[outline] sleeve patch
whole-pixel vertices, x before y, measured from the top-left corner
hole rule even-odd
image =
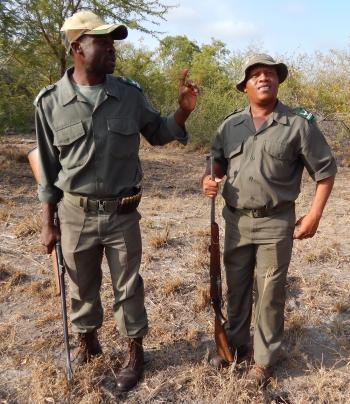
[[[50,85],[45,87],[41,90],[40,91],[35,99],[33,104],[35,105],[33,106],[37,106],[37,105],[41,97],[47,92],[51,90],[55,87],[55,84]]]
[[[236,109],[232,112],[226,116],[224,117],[224,121],[225,120],[231,116],[238,113],[243,111],[245,109],[243,108],[238,108],[240,109]]]
[[[314,115],[303,108],[296,108],[292,111],[297,115],[305,119],[310,122],[314,121],[315,120],[315,116]]]
[[[141,87],[137,81],[127,78],[123,76],[119,76],[118,79],[125,84],[135,87],[141,92],[143,91]]]

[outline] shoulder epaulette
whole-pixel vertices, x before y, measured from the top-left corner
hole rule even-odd
[[[303,108],[299,107],[300,108],[295,108],[291,111],[297,115],[305,119],[310,122],[314,121],[315,119],[314,115]]]
[[[143,91],[141,87],[137,81],[127,78],[123,76],[117,76],[118,80],[119,80],[125,84],[135,87],[140,91],[142,92]]]
[[[226,116],[224,117],[224,121],[225,120],[231,116],[238,113],[243,111],[245,109],[243,108],[238,108],[240,109],[236,109],[232,112]]]
[[[55,84],[50,84],[52,85],[49,85],[40,90],[40,91],[34,101],[34,106],[38,106],[37,105],[41,97],[47,92],[51,90],[55,87]]]

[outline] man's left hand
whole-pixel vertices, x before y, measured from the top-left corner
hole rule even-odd
[[[188,79],[187,81],[188,69],[184,69],[180,74],[179,85],[179,95],[178,100],[180,108],[185,112],[190,113],[195,109],[198,93],[199,95],[199,89],[195,83]]]
[[[295,226],[295,230],[293,236],[294,239],[301,239],[310,238],[314,236],[317,230],[319,224],[320,218],[309,213],[309,214],[306,215],[298,219]]]

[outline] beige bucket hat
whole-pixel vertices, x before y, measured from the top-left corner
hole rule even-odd
[[[285,64],[280,62],[278,63],[270,56],[266,54],[255,54],[247,59],[242,70],[241,80],[236,84],[236,87],[239,91],[244,92],[245,84],[246,83],[248,70],[255,65],[262,65],[273,66],[276,68],[279,79],[279,83],[282,83],[287,78],[288,74],[288,69]]]
[[[107,24],[98,16],[91,11],[85,10],[86,11],[81,11],[74,14],[65,21],[60,31],[63,33],[66,49],[69,50],[71,43],[75,41],[83,35],[102,35],[111,34],[113,39],[117,40],[121,40],[126,38],[128,34],[128,30],[125,25],[111,24]]]

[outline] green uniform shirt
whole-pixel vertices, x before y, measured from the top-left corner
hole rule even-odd
[[[211,150],[216,160],[220,164],[227,177],[222,193],[228,205],[238,208],[260,208],[265,206],[269,208],[275,207],[282,202],[295,201],[298,197],[303,169],[305,167],[312,178],[316,181],[335,175],[337,170],[335,160],[325,139],[315,122],[300,116],[279,101],[269,118],[258,131],[255,130],[249,107],[228,117],[219,128]]]
[[[177,124],[173,115],[162,117],[150,104],[136,83],[124,78],[107,75],[101,92],[94,108],[85,99],[74,90],[67,72],[55,85],[48,87],[40,93],[35,102],[36,110],[36,129],[40,160],[40,183],[38,191],[40,201],[45,202],[56,203],[62,198],[62,191],[100,198],[127,195],[133,187],[139,184],[143,176],[139,158],[140,132],[151,145],[162,145],[176,139],[186,145],[188,137],[184,129]]]

